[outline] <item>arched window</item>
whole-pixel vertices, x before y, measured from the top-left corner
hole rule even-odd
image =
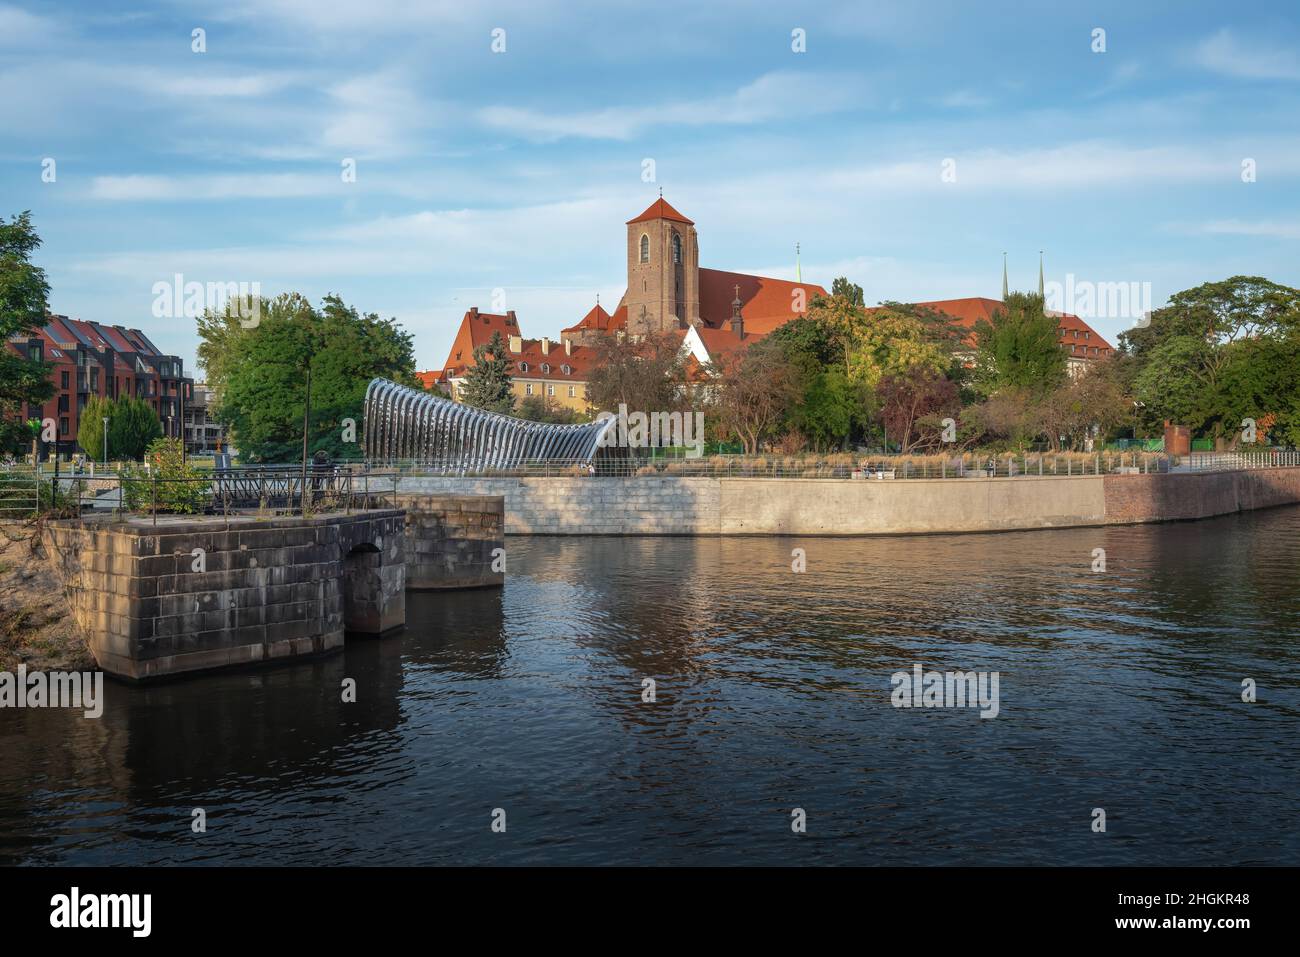
[[[682,260],[682,249],[680,235],[674,232],[672,240],[672,255],[674,264],[680,264]]]
[[[524,361],[520,361],[518,364],[519,370],[522,372],[527,372],[529,367],[528,368],[528,363]]]
[[[562,365],[562,370],[563,374],[567,375],[571,374],[572,370],[571,366],[567,364]]]
[[[650,261],[649,246],[650,246],[648,234],[643,234],[640,239],[640,263],[647,263]]]
[[[543,374],[549,374],[551,370],[549,363],[541,363],[540,369]]]

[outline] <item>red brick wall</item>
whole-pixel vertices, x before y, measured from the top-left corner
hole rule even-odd
[[[1198,518],[1300,502],[1300,467],[1225,472],[1121,475],[1103,476],[1106,523],[1126,523]]]

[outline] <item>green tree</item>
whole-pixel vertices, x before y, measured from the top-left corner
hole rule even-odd
[[[843,298],[850,303],[859,307],[865,306],[864,293],[862,287],[849,281],[846,277],[838,277],[833,281],[831,292],[832,296]]]
[[[392,320],[381,320],[376,314],[361,314],[334,295],[326,296],[318,310],[299,294],[286,294],[263,303],[257,323],[246,326],[228,310],[201,323],[199,355],[218,398],[216,415],[231,428],[233,442],[245,459],[255,462],[292,462],[301,458],[303,421],[310,372],[311,414],[308,426],[308,455],[321,451],[337,459],[359,456],[365,392],[371,379],[381,376],[417,388],[411,337]],[[355,441],[350,441],[344,418],[356,424]]]
[[[1157,430],[1164,418],[1189,426],[1195,432],[1208,432],[1217,437],[1234,436],[1240,430],[1241,410],[1265,401],[1260,390],[1268,390],[1245,363],[1269,362],[1272,345],[1300,337],[1300,290],[1259,277],[1237,276],[1174,293],[1167,305],[1153,312],[1145,324],[1120,335],[1120,349],[1135,365],[1133,392],[1145,405],[1145,428]],[[1280,417],[1296,396],[1290,393],[1266,399]]]
[[[510,370],[511,362],[506,342],[498,330],[488,342],[473,348],[474,363],[467,371],[461,389],[461,398],[464,403],[488,411],[508,415],[513,414],[515,401]]]
[[[836,364],[815,373],[804,385],[801,401],[794,406],[789,417],[791,426],[813,443],[814,449],[820,451],[843,446],[848,440],[854,425],[863,408],[858,389],[849,381],[842,367]]]
[[[122,395],[112,405],[110,420],[109,451],[111,457],[137,459],[142,457],[153,442],[164,435],[161,422],[154,408],[145,400]]]
[[[80,414],[77,441],[82,450],[94,461],[104,461],[104,436],[105,432],[103,421],[105,417],[110,418],[110,433],[112,425],[112,417],[114,402],[98,395],[89,397]]]
[[[994,312],[991,322],[981,320],[976,326],[977,355],[974,376],[976,386],[983,395],[991,395],[1003,389],[1024,390],[1036,395],[1043,395],[1059,386],[1067,373],[1067,359],[1059,343],[1058,320],[1044,312],[1042,297],[1036,294],[1010,293],[1001,308]]]
[[[32,263],[31,256],[42,244],[31,223],[30,211],[24,211],[7,221],[0,217],[0,450],[19,451],[32,440],[26,425],[26,407],[44,404],[54,393],[50,364],[33,361],[4,347],[4,343],[12,337],[34,335],[45,322],[49,292],[45,271]]]
[[[211,499],[211,484],[184,458],[181,439],[160,437],[150,443],[144,454],[148,468],[132,465],[125,465],[120,474],[125,507],[132,511],[156,511],[169,513],[190,514],[201,512]]]

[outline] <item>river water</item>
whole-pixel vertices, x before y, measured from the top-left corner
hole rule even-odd
[[[0,711],[0,863],[143,864],[210,862],[324,864],[606,863],[891,864],[1300,864],[1300,649],[1300,507],[1191,523],[983,535],[851,539],[510,538],[505,589],[408,596],[408,629],[393,639],[350,639],[345,653],[323,661],[139,687],[109,684],[103,718],[52,710]],[[988,720],[975,708],[893,708],[891,675],[919,663],[927,670],[999,672],[999,715]],[[791,571],[793,548],[806,550],[806,572]],[[1245,678],[1256,682],[1257,702],[1241,701]],[[356,703],[341,701],[346,678],[356,680]],[[205,811],[206,833],[192,831],[194,808]],[[1105,549],[1106,571],[1093,572],[1094,548]],[[1094,808],[1105,809],[1106,832],[1094,832]],[[505,832],[493,832],[494,808],[504,811]],[[798,808],[807,831],[791,829]]]

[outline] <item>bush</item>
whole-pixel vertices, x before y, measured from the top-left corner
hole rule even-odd
[[[192,514],[202,511],[209,503],[211,498],[211,483],[201,480],[201,473],[191,465],[183,461],[181,441],[175,438],[159,438],[150,443],[145,454],[146,467],[125,465],[120,472],[124,507],[131,511],[152,511],[156,489],[157,512]]]

